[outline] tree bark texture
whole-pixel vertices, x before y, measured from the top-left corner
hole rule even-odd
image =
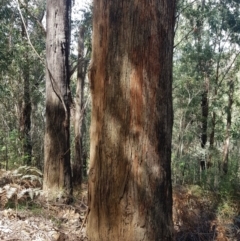
[[[148,1],[142,0],[95,0],[93,14],[93,44],[92,58],[89,70],[90,87],[92,96],[91,139],[89,173],[89,211],[87,225],[87,235],[90,241],[115,241],[119,240],[136,241],[159,241],[172,240],[173,225],[172,220],[171,152],[171,143],[173,116],[172,109],[172,65],[175,0]]]
[[[70,114],[69,109],[70,104],[69,77],[69,65],[68,60],[69,52],[70,30],[69,19],[71,3],[71,0],[60,1],[56,0],[47,0],[47,28],[46,51],[46,55],[47,61],[46,66],[46,116],[44,162],[44,182],[43,187],[49,198],[52,199],[66,197],[68,198],[72,192],[72,183],[71,176],[70,155],[69,126],[69,118]]]

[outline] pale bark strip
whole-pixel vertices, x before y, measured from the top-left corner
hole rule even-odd
[[[74,124],[74,128],[75,142],[74,140],[75,145],[74,150],[73,173],[73,182],[76,184],[80,184],[82,183],[83,175],[83,156],[82,135],[82,131],[83,119],[86,107],[86,104],[84,107],[84,91],[86,70],[86,61],[84,61],[84,40],[85,30],[84,26],[80,26],[79,28],[79,32],[78,55],[78,62],[77,73],[76,92],[75,103]]]

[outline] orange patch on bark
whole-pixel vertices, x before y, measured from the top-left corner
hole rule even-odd
[[[134,68],[130,77],[130,101],[131,121],[131,128],[134,134],[140,134],[143,128],[142,126],[143,124],[143,118],[142,120],[144,107],[143,94],[143,79],[142,70],[140,67],[136,67],[135,70]]]

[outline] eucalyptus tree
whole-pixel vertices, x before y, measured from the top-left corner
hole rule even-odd
[[[42,90],[44,64],[43,57],[45,49],[45,37],[46,33],[42,23],[45,12],[45,1],[23,0],[25,1],[17,1],[18,5],[18,12],[21,17],[22,40],[24,48],[23,59],[21,69],[22,73],[23,91],[23,99],[21,107],[20,126],[20,134],[23,144],[23,154],[24,164],[30,165],[37,165],[42,168],[40,160],[43,158],[41,153],[39,153],[39,144],[36,138],[40,139],[40,136],[43,137],[43,131],[39,132],[38,127],[35,122],[41,114],[42,104],[39,105],[38,97]],[[43,129],[43,121],[42,117],[40,122],[38,122],[39,127]]]
[[[176,161],[173,166],[181,166],[181,170],[194,170],[195,175],[198,171],[200,161],[207,161],[207,165],[202,166],[203,169],[214,165],[221,173],[223,158],[223,154],[225,149],[224,132],[227,122],[225,115],[229,105],[226,96],[230,96],[228,84],[230,80],[234,79],[235,83],[238,66],[239,51],[237,30],[239,25],[239,21],[238,17],[239,5],[238,1],[187,1],[180,1],[180,14],[178,14],[178,28],[176,32],[175,45],[175,63],[174,94],[177,98],[175,100],[175,120],[174,131],[176,131],[182,141],[174,140],[174,153],[178,154],[181,146],[182,157],[180,160],[178,155],[174,155]],[[197,178],[192,173],[191,182]],[[187,179],[183,172],[182,178]],[[235,105],[231,105],[232,112]],[[183,131],[179,132],[179,125]],[[185,126],[182,124],[185,119]]]
[[[21,15],[22,17],[22,27],[21,25],[22,33],[22,40],[25,46],[24,60],[21,67],[22,71],[23,93],[23,98],[20,113],[20,119],[19,123],[20,127],[20,137],[22,141],[23,145],[23,160],[25,165],[29,165],[31,164],[32,156],[31,131],[31,116],[32,108],[30,90],[30,72],[29,51],[29,47],[27,44],[29,40],[28,39],[28,16],[24,15],[26,16]],[[27,10],[28,10],[28,0],[24,0],[24,5]]]
[[[90,86],[92,98],[90,164],[89,169],[89,206],[87,222],[87,234],[90,241],[135,240],[144,241],[173,240],[172,205],[171,166],[171,142],[173,117],[172,108],[172,60],[175,13],[175,0],[150,1],[132,0],[114,1],[95,0],[93,4],[93,28],[92,57],[89,69]]]
[[[17,103],[15,98],[19,96],[19,92],[17,92],[18,87],[14,80],[14,76],[17,72],[16,68],[12,68],[12,62],[14,61],[15,53],[13,43],[18,35],[18,30],[14,27],[15,23],[15,20],[17,16],[16,11],[13,7],[11,2],[7,1],[1,1],[0,6],[0,53],[1,57],[0,64],[0,93],[1,101],[0,105],[1,125],[0,124],[1,134],[1,165],[2,169],[4,164],[7,169],[9,167],[8,162],[10,158],[15,158],[20,154],[17,151],[18,147],[16,144],[18,136],[17,133],[18,125],[17,120],[19,120],[15,108]],[[15,140],[11,142],[10,137]],[[15,95],[14,103],[12,99]],[[12,144],[10,147],[10,143]]]
[[[36,95],[41,96],[39,88],[35,88],[35,83],[43,81],[43,65],[30,46],[29,39],[40,54],[46,49],[43,43],[44,36],[37,31],[37,27],[36,21],[38,13],[44,13],[44,6],[43,1],[27,1],[23,2],[9,1],[1,1],[0,21],[1,47],[1,61],[0,65],[1,73],[1,85],[5,90],[3,93],[4,96],[1,110],[2,122],[3,124],[1,130],[8,126],[7,131],[3,132],[6,136],[2,148],[8,150],[8,158],[11,164],[21,165],[30,163],[31,157],[34,157],[31,164],[35,165],[37,161],[43,159],[39,152],[39,144],[42,142],[39,133],[35,136],[35,129],[38,132],[37,128],[31,128],[31,121],[34,125],[35,120],[39,120],[39,116],[38,112],[40,108],[31,111],[33,100],[38,106],[41,101],[36,99]]]
[[[70,28],[70,24],[71,0],[60,1],[54,0],[49,0],[47,3],[47,20],[46,55],[46,116],[44,150],[44,179],[43,188],[49,199],[54,200],[58,199],[64,202],[69,202],[72,194],[72,181],[70,159],[70,131],[69,127],[70,123],[70,107],[71,101],[69,85],[70,78],[69,63]]]
[[[207,133],[209,105],[208,97],[209,93],[209,76],[211,73],[211,67],[209,64],[212,54],[211,46],[208,44],[209,40],[205,27],[206,21],[205,17],[206,11],[205,1],[181,1],[179,4],[177,17],[178,21],[175,38],[174,59],[174,98],[175,120],[174,131],[177,131],[178,139],[174,140],[173,144],[175,150],[173,168],[179,172],[181,178],[186,178],[186,172],[189,171],[190,166],[193,166],[192,170],[196,173],[199,168],[199,164],[202,163],[202,169],[205,169],[205,148],[207,140]],[[191,153],[196,153],[197,148],[199,157],[190,157]]]
[[[81,184],[84,176],[86,177],[87,161],[87,154],[89,151],[89,145],[86,145],[86,140],[84,140],[84,135],[88,134],[88,128],[86,128],[86,124],[87,112],[89,103],[90,95],[88,86],[86,85],[87,69],[89,64],[91,53],[91,43],[92,21],[92,10],[90,5],[89,8],[83,10],[83,18],[79,24],[78,49],[77,70],[76,87],[76,91],[71,95],[75,94],[74,101],[74,118],[73,122],[74,126],[74,145],[73,170],[73,180],[74,184]]]

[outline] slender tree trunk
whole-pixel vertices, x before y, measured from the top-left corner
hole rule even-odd
[[[213,111],[211,119],[211,130],[209,138],[209,142],[210,150],[213,150],[214,149],[215,135],[216,118],[216,113]]]
[[[204,84],[204,90],[202,94],[201,106],[202,110],[202,118],[201,123],[202,121],[201,145],[202,149],[206,149],[205,148],[207,141],[208,122],[209,104],[208,100],[209,86],[209,78],[207,77],[205,77]],[[204,156],[202,160],[200,162],[200,171],[202,171],[206,169],[206,156]]]
[[[234,86],[234,82],[232,79],[230,82],[229,80],[229,85],[228,102],[227,115],[227,119],[226,132],[224,145],[223,150],[223,157],[222,166],[222,170],[224,174],[227,174],[228,170],[229,154],[230,136],[231,136],[230,131],[231,133],[231,115],[233,100]]]
[[[84,83],[86,71],[84,57],[84,26],[80,26],[79,31],[78,57],[77,81],[76,88],[75,109],[74,127],[75,139],[75,153],[73,167],[73,182],[76,184],[81,184],[83,176],[83,158],[82,137],[82,128],[84,111],[84,107],[83,103],[84,99]]]
[[[199,56],[198,63],[198,67],[197,72],[198,70],[198,76],[200,76],[203,80],[204,81],[201,101],[201,109],[202,113],[201,120],[201,147],[204,151],[205,152],[205,146],[207,142],[208,119],[209,105],[208,101],[209,85],[209,77],[207,73],[207,68],[206,64],[201,57],[203,53],[203,46],[202,39],[203,27],[204,19],[200,17],[197,19],[196,26],[197,29],[196,34],[196,38],[197,52]],[[201,160],[200,163],[200,172],[206,169],[206,156],[204,152],[204,155]],[[204,11],[205,7],[205,0],[201,1],[201,11]],[[200,178],[201,180],[201,175]]]
[[[202,112],[202,126],[201,143],[201,147],[204,149],[207,142],[207,138],[208,122],[209,104],[208,100],[209,84],[209,78],[207,77],[205,77],[204,84],[204,90],[202,96],[201,104]]]
[[[151,241],[162,241],[173,240],[172,204],[171,167],[171,141],[173,117],[172,108],[172,69],[173,37],[175,0],[150,1],[132,0],[115,1],[94,0],[93,17],[93,49],[89,75],[92,98],[91,139],[89,177],[89,209],[87,225],[87,235],[90,241]]]
[[[21,110],[20,123],[20,134],[23,145],[23,163],[26,165],[30,165],[31,163],[32,150],[31,137],[31,117],[32,109],[30,91],[30,77],[29,60],[27,42],[28,42],[27,37],[27,35],[25,27],[28,27],[28,22],[26,17],[25,20],[25,26],[22,22],[22,38],[26,45],[26,51],[24,54],[25,59],[23,62],[23,67],[22,71],[24,91],[23,92],[23,101]],[[28,8],[28,0],[24,0],[26,8]]]
[[[210,151],[208,160],[207,165],[208,168],[212,166],[213,166],[213,160],[212,162],[213,153],[215,142],[215,134],[216,118],[216,112],[214,111],[212,111],[211,120],[211,125],[209,137],[209,151]],[[217,98],[217,88],[215,85],[214,90],[213,100],[215,98]],[[218,81],[218,77],[217,75],[216,82],[217,83]],[[216,176],[215,178],[217,178]]]
[[[214,149],[215,133],[216,119],[216,115],[215,111],[212,112],[211,121],[211,129],[209,137],[209,151],[210,149],[209,159],[207,165],[213,165],[212,162],[212,157],[213,153],[212,153]]]
[[[46,51],[47,58],[46,69],[46,109],[45,140],[44,144],[45,148],[44,153],[44,178],[43,189],[47,194],[49,199],[54,199],[63,198],[62,202],[68,202],[72,192],[72,185],[70,159],[69,122],[70,110],[69,112],[70,100],[69,79],[70,79],[68,58],[69,56],[70,29],[70,16],[71,0],[60,1],[56,0],[47,0],[47,28]]]
[[[211,129],[209,139],[209,149],[210,153],[209,156],[208,165],[210,166],[214,165],[213,160],[212,162],[212,157],[214,153],[213,153],[215,141],[215,136],[216,118],[216,112],[214,111],[212,112],[211,121]],[[217,61],[216,70],[216,74],[214,84],[214,88],[213,99],[217,99],[218,93],[219,78],[220,68],[220,59],[221,58],[219,57]],[[215,181],[215,185],[218,185],[218,175],[215,174],[215,178],[214,176]],[[220,56],[221,56],[221,47],[219,44],[218,48],[219,56]],[[221,161],[218,161],[218,166],[219,166]]]

